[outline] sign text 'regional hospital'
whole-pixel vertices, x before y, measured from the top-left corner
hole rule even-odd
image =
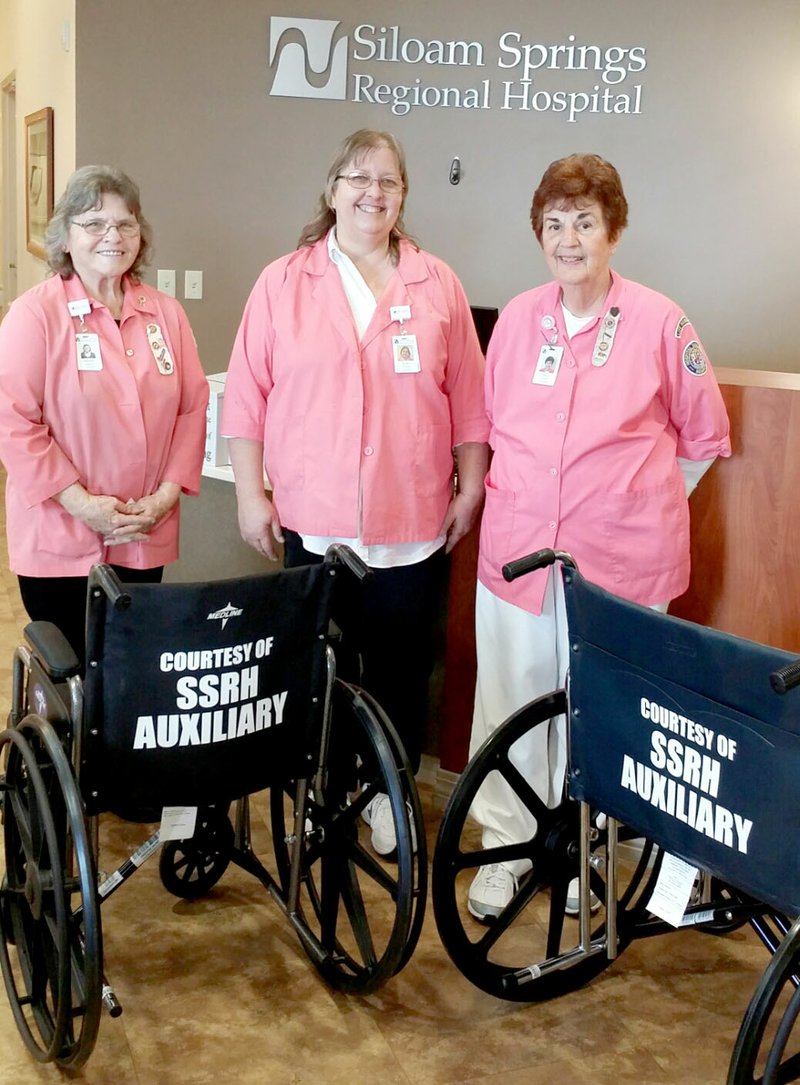
[[[479,40],[425,38],[404,32],[400,25],[358,24],[348,37],[339,20],[305,19],[273,16],[270,20],[269,62],[273,70],[271,96],[320,98],[385,105],[398,117],[416,108],[493,109],[532,113],[556,112],[572,123],[585,114],[638,115],[642,113],[643,84],[632,80],[647,68],[646,48],[641,45],[601,45],[579,40],[575,34],[567,34],[562,41],[549,43],[527,40],[516,30],[503,31],[489,47]]]

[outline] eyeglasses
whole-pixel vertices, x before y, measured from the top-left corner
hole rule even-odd
[[[118,222],[111,222],[101,219],[91,219],[85,222],[80,222],[72,219],[72,224],[80,226],[92,237],[105,237],[111,229],[116,228],[122,237],[132,237],[140,232],[140,224],[133,220],[125,220]]]
[[[362,171],[353,171],[338,175],[336,179],[345,179],[350,186],[359,190],[367,190],[375,180],[383,192],[389,194],[397,194],[403,191],[404,186],[401,179],[391,175],[376,178]]]

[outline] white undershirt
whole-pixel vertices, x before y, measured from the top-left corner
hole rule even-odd
[[[325,553],[330,544],[343,543],[351,547],[366,564],[374,568],[387,568],[418,563],[428,558],[445,544],[445,534],[432,541],[404,543],[365,545],[361,540],[361,484],[359,480],[358,538],[327,537],[301,534],[304,547],[310,552],[320,555]],[[377,304],[375,297],[351,259],[338,247],[334,227],[329,232],[327,242],[330,257],[338,269],[345,294],[349,304],[360,341],[373,317]],[[387,355],[387,364],[391,364],[391,358]]]
[[[591,322],[597,314],[585,317],[580,317],[576,316],[566,307],[562,300],[561,305],[567,335],[570,339]]]

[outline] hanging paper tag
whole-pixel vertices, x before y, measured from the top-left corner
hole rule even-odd
[[[698,872],[696,868],[678,857],[664,852],[659,875],[651,897],[646,906],[648,910],[675,927],[679,926],[688,905],[694,883]]]
[[[182,840],[189,839],[194,835],[198,809],[197,807],[163,807],[161,814],[160,833],[159,838],[161,842],[172,840]]]

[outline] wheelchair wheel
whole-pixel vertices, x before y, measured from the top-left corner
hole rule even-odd
[[[421,809],[407,761],[398,771],[394,755],[401,748],[390,724],[373,712],[372,701],[355,688],[337,680],[334,688],[329,749],[324,783],[307,794],[304,815],[305,830],[301,839],[293,843],[294,789],[271,788],[272,833],[277,866],[284,893],[290,897],[294,865],[299,882],[299,895],[293,919],[308,955],[332,987],[349,992],[368,993],[381,985],[404,965],[413,950],[422,922],[425,900],[427,861]],[[376,855],[370,847],[370,829],[361,816],[370,800],[379,792],[388,796],[397,840],[396,856],[392,860]],[[410,809],[415,820],[413,842]]]
[[[215,807],[206,807],[198,810],[194,834],[190,839],[169,841],[162,846],[159,861],[159,873],[164,888],[174,896],[191,901],[204,896],[219,881],[229,864],[234,844],[234,832],[226,810]]]
[[[2,882],[0,965],[16,1023],[27,1048],[38,1061],[54,1061],[63,1068],[75,1069],[83,1065],[93,1050],[99,1025],[102,990],[102,942],[95,865],[89,844],[82,803],[63,747],[51,724],[36,716],[27,716],[16,728],[0,733],[0,746],[7,750],[3,811],[6,872]]]
[[[780,1085],[800,1079],[800,1037],[794,1029],[800,1010],[800,919],[798,919],[780,945],[765,971],[745,1013],[731,1059],[727,1085]]]
[[[497,997],[519,1002],[550,999],[586,984],[611,963],[603,951],[571,958],[579,942],[579,924],[564,914],[569,882],[579,874],[580,805],[568,800],[551,810],[539,799],[512,761],[512,746],[529,731],[566,712],[566,693],[559,691],[530,704],[509,718],[487,741],[469,765],[455,787],[442,820],[433,861],[432,887],[434,911],[440,938],[456,966],[476,986]],[[499,773],[536,819],[537,831],[530,841],[489,849],[482,847],[480,826],[469,817],[470,807],[481,785],[491,773]],[[521,859],[530,860],[532,871],[521,879],[515,897],[491,924],[482,925],[467,912],[467,895],[472,880],[481,865]],[[617,915],[619,952],[629,943],[636,920],[644,913],[644,902],[660,868],[660,850],[647,840],[620,872]],[[589,884],[599,900],[606,901],[605,882],[600,871],[607,833],[597,830]]]
[[[358,693],[378,719],[388,742],[399,774],[406,802],[406,808],[410,809],[412,829],[412,881],[414,888],[412,903],[412,918],[403,955],[395,969],[395,973],[400,971],[409,960],[418,942],[424,920],[427,897],[428,867],[427,852],[422,805],[408,758],[396,730],[382,707],[367,691],[359,689]]]

